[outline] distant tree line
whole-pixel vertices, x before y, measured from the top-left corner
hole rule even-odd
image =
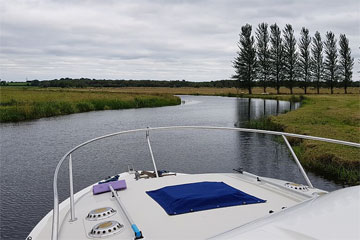
[[[255,38],[252,34],[252,26],[248,24],[242,26],[238,44],[239,50],[233,64],[235,71],[233,79],[237,80],[239,88],[247,88],[251,95],[253,86],[262,86],[265,93],[268,87],[276,88],[278,94],[280,91],[280,86],[288,87],[292,95],[294,86],[303,87],[305,95],[309,86],[316,87],[318,94],[320,87],[329,87],[333,95],[333,87],[343,87],[346,94],[347,88],[352,85],[352,71],[354,63],[354,59],[351,55],[351,50],[349,46],[349,41],[345,34],[340,34],[339,51],[337,47],[337,40],[335,36],[331,31],[327,32],[323,41],[318,31],[311,37],[307,28],[303,27],[300,33],[300,38],[297,43],[292,25],[287,24],[282,31],[276,23],[268,27],[268,23],[260,23],[255,33]]]
[[[184,87],[201,88],[205,87],[216,88],[239,88],[239,83],[235,80],[220,80],[205,82],[196,82],[181,80],[172,80],[168,81],[162,80],[118,80],[94,79],[82,78],[78,79],[66,78],[60,78],[62,79],[46,80],[29,80],[26,82],[1,81],[0,84],[2,86],[30,86],[43,87],[45,88],[50,87],[73,88],[100,87],[166,87],[175,88]],[[263,81],[256,81],[252,83],[254,87],[263,87]],[[348,87],[360,87],[360,82],[350,82]],[[294,82],[294,86],[301,86],[302,82],[297,80]],[[320,87],[327,87],[326,82],[320,82]],[[309,86],[316,87],[315,82],[309,82]],[[340,87],[339,83],[336,83],[335,87]]]
[[[64,78],[60,78],[62,79],[46,80],[41,81],[37,80],[28,81],[31,86],[48,87],[59,87],[66,88],[70,87],[74,88],[93,87],[169,87],[173,88],[182,87],[193,87],[195,88],[204,87],[227,88],[236,87],[236,81],[232,80],[223,80],[204,82],[194,82],[182,80],[165,81],[155,80],[108,80],[104,79],[100,80],[96,79],[80,78],[81,79]]]

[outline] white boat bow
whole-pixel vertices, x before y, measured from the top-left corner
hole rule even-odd
[[[313,186],[288,142],[286,137],[295,137],[323,141],[356,147],[360,147],[360,144],[331,139],[287,133],[250,129],[191,126],[148,128],[118,132],[93,139],[77,146],[64,155],[56,168],[54,178],[54,209],[39,222],[28,236],[27,240],[48,239],[56,240],[61,239],[169,239],[360,239],[360,209],[359,205],[360,193],[359,186],[344,189],[329,193]],[[308,185],[297,184],[290,181],[262,177],[240,170],[235,173],[187,174],[158,171],[152,152],[149,134],[151,130],[198,129],[225,130],[277,135],[283,137]],[[146,133],[147,141],[155,171],[137,171],[133,169],[89,186],[74,195],[73,190],[72,161],[71,154],[78,149],[95,141],[113,136],[141,131]],[[57,188],[57,176],[62,163],[69,158],[70,197],[59,204]]]

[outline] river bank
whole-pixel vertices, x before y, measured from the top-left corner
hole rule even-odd
[[[360,118],[359,103],[359,95],[342,95],[315,95],[307,96],[302,102],[302,107],[294,111],[276,116],[250,121],[248,125],[249,128],[258,128],[281,131],[337,139],[360,143],[360,129],[359,122]],[[305,168],[345,185],[358,185],[360,182],[360,150],[356,148],[339,145],[307,140],[301,141],[292,138],[292,144],[297,155]]]
[[[15,122],[54,116],[64,115],[83,112],[102,110],[135,108],[154,107],[177,105],[181,103],[180,98],[166,93],[151,94],[139,93],[125,93],[106,91],[93,91],[89,90],[83,91],[75,91],[71,89],[42,89],[27,87],[0,87],[0,94],[1,98],[0,105],[0,122]]]
[[[302,101],[301,97],[294,95],[280,95],[260,94],[246,95],[233,88],[153,88],[151,87],[143,88],[63,88],[15,87],[0,87],[0,122],[17,122],[55,116],[92,111],[150,107],[156,107],[176,105],[181,104],[181,99],[173,95],[202,95],[213,96],[236,97],[247,97],[273,99],[295,101]],[[260,88],[254,88],[254,93],[261,92]]]
[[[39,88],[1,87],[0,122],[10,122],[96,110],[119,109],[168,106],[180,104],[181,99],[172,95],[206,95],[283,100],[296,102],[303,101],[300,109],[276,116],[250,121],[247,127],[282,131],[338,139],[355,142],[360,142],[359,125],[360,116],[359,105],[359,94],[347,94],[322,95],[311,94],[306,96],[285,94],[279,95],[273,94],[261,94],[262,88],[254,88],[254,94],[250,95],[234,88],[89,88],[81,89]],[[300,160],[306,169],[316,172],[328,178],[347,185],[355,185],[360,183],[360,151],[354,148],[312,141],[296,141],[292,139],[291,141]],[[357,87],[348,91],[358,92]],[[300,93],[302,89],[293,90]],[[285,93],[285,88],[280,90]]]

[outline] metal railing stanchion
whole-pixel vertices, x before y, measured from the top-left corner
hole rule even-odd
[[[76,221],[78,219],[75,216],[74,196],[73,185],[73,180],[72,163],[72,156],[70,153],[69,160],[69,175],[70,193],[70,209],[71,215],[70,213],[71,219],[70,217],[70,222]]]
[[[146,137],[148,145],[152,160],[154,168],[155,173],[157,178],[159,177],[156,164],[152,150],[150,141],[149,132],[149,128],[148,126],[146,133]]]
[[[283,134],[282,136],[293,157],[301,172],[307,183],[307,184],[310,188],[314,188],[311,182],[302,166],[296,155],[287,139]]]

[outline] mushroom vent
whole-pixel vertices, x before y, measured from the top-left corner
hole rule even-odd
[[[91,211],[90,211],[86,218],[88,220],[93,221],[100,220],[113,216],[116,212],[117,211],[110,207],[105,207],[101,208],[95,209]]]
[[[291,183],[286,183],[285,186],[292,189],[304,191],[308,191],[309,190],[307,186],[301,184]]]
[[[108,236],[113,235],[120,232],[123,228],[124,226],[118,222],[116,221],[104,221],[106,222],[102,222],[94,226],[89,234],[90,237],[96,238],[100,238]]]

